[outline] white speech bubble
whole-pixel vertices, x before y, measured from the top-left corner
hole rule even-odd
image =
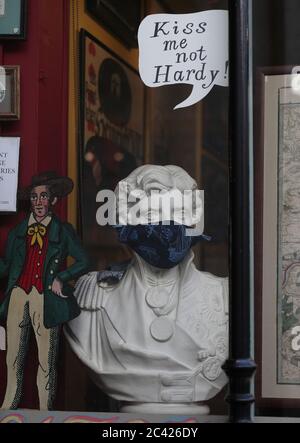
[[[142,81],[149,87],[158,87],[175,84],[190,84],[194,86],[191,95],[184,101],[176,106],[175,109],[191,106],[204,98],[212,89],[214,85],[227,87],[229,83],[228,75],[229,41],[228,11],[222,10],[212,10],[189,14],[159,14],[149,15],[141,22],[138,33],[139,51],[139,68]]]

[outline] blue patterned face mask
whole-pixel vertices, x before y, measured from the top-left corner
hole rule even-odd
[[[127,244],[131,248],[148,263],[153,266],[164,269],[170,269],[180,263],[185,257],[192,246],[202,239],[210,240],[210,238],[203,235],[192,237],[186,235],[186,227],[182,225],[171,224],[169,225],[156,224],[154,225],[141,225],[131,226],[127,225],[121,226],[115,226],[118,233],[120,242]]]

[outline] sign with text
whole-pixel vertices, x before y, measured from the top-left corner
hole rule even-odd
[[[139,59],[139,69],[142,80],[148,87],[157,87],[175,84],[189,84],[193,86],[191,94],[186,100],[176,106],[175,109],[191,106],[204,98],[212,89],[216,85],[227,87],[229,81],[228,76],[229,40],[228,11],[222,10],[211,10],[203,12],[188,14],[156,14],[147,16],[140,24],[138,38],[140,54]]]
[[[16,137],[0,137],[0,212],[16,212],[17,206],[18,171],[19,159],[20,138]]]

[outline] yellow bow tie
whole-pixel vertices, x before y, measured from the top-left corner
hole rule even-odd
[[[31,236],[32,236],[31,245],[32,247],[37,242],[41,250],[43,246],[43,238],[41,237],[44,237],[46,233],[46,227],[40,224],[35,224],[37,225],[31,226],[28,229],[28,235]]]

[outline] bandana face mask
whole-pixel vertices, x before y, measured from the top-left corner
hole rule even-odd
[[[170,269],[180,263],[188,253],[191,247],[195,245],[199,240],[204,239],[209,240],[209,238],[203,235],[191,237],[186,235],[186,226],[173,224],[168,225],[156,224],[154,225],[141,225],[131,226],[127,225],[121,226],[115,226],[119,237],[120,242],[127,244],[130,247],[142,258],[148,263],[153,266],[164,269]]]

